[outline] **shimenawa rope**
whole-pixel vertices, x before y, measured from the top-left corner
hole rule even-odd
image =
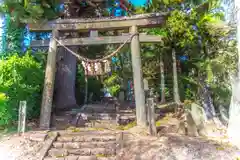
[[[75,56],[81,61],[88,62],[88,63],[92,63],[101,62],[110,58],[116,55],[124,46],[124,45],[136,35],[138,35],[138,33],[134,33],[136,34],[133,34],[122,44],[113,52],[110,54],[102,58],[96,59],[89,59],[85,57],[81,56],[70,49],[63,44],[57,39],[54,36],[53,39],[68,51]]]

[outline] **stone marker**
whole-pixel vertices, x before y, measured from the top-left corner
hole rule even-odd
[[[205,129],[205,124],[206,118],[204,110],[202,107],[194,103],[191,104],[191,109],[189,110],[185,110],[185,112],[182,118],[184,118],[180,121],[178,130],[177,132],[181,134],[185,134],[184,133],[190,136],[197,136],[201,135],[202,136],[206,136],[207,134],[206,130]]]
[[[144,78],[143,80],[144,88],[145,91],[149,90],[148,81],[148,80]]]
[[[27,102],[25,101],[20,101],[19,106],[19,111],[18,126],[18,133],[19,135],[25,132],[26,122],[26,116]]]
[[[119,96],[118,98],[120,102],[123,102],[125,98],[125,96],[124,91],[120,91]]]
[[[191,106],[191,112],[190,112],[192,116],[194,122],[198,131],[198,134],[203,136],[207,134],[205,130],[205,123],[207,120],[207,119],[204,109],[200,106],[194,103],[192,103]]]

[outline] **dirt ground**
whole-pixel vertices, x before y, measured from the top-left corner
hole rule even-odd
[[[28,135],[27,133],[25,136],[19,136],[16,134],[13,135],[9,135],[2,138],[0,142],[0,160],[36,160],[36,154],[42,147],[44,143],[45,142],[38,142],[29,140]]]
[[[124,133],[124,140],[123,147],[125,148],[118,152],[120,157],[121,155],[121,160],[237,160],[237,158],[240,154],[240,151],[228,144],[229,143],[213,140],[209,140],[205,138],[189,137],[173,133],[165,134],[159,137],[145,136],[141,134],[132,133],[128,132],[129,133]],[[36,142],[30,141],[27,137],[29,136],[21,137],[15,135],[11,135],[2,139],[0,143],[0,160],[36,160],[35,157],[36,153],[40,150],[44,143],[45,142]]]
[[[177,134],[165,134],[165,135],[157,138],[144,136],[136,138],[136,136],[129,135],[125,143],[125,148],[121,154],[121,160],[236,160],[239,154],[239,150],[231,146],[226,143],[221,143],[211,140],[207,140],[202,138],[190,137],[185,136]]]
[[[232,146],[228,143],[228,139],[226,135],[226,128],[220,128],[211,132],[208,137],[191,137],[175,133],[170,130],[172,129],[161,131],[162,133],[157,137],[148,136],[144,131],[137,127],[133,127],[127,131],[124,131],[123,142],[121,146],[123,148],[117,152],[120,157],[120,160],[237,160],[238,157],[240,157],[240,150]],[[38,142],[29,140],[29,136],[35,133],[32,131],[27,133],[23,136],[19,136],[15,134],[9,135],[4,137],[0,139],[0,160],[37,160],[36,155],[45,143],[43,142]],[[171,126],[177,120],[171,120],[167,119],[167,124]],[[165,122],[160,122],[162,126],[167,125],[163,123]]]

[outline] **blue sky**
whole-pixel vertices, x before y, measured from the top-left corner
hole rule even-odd
[[[127,0],[135,6],[135,7],[139,7],[144,5],[150,0]]]

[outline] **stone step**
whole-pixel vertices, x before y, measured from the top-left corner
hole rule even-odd
[[[96,156],[67,156],[63,157],[57,157],[59,158],[51,157],[47,157],[43,159],[45,160],[116,160],[116,157],[114,156],[104,157],[98,156],[100,157]]]
[[[91,110],[93,109],[88,109],[81,111],[70,111],[64,112],[64,115],[73,115],[79,113],[97,113],[99,114],[104,113],[117,114],[115,113],[122,114],[135,114],[135,111],[133,110],[122,110],[120,109],[117,113],[115,109],[114,110],[110,109],[111,110],[105,110],[102,108],[103,109]],[[62,116],[61,114],[60,116]]]
[[[71,149],[61,149],[51,148],[48,152],[48,156],[51,157],[62,157],[78,155],[81,156],[87,156],[96,155],[94,156],[100,155],[104,155],[108,156],[112,155],[116,155],[116,149],[114,148],[87,148]]]
[[[82,114],[87,116],[88,117],[95,117],[99,119],[101,119],[103,116],[103,119],[107,117],[114,118],[118,115],[120,115],[122,117],[135,117],[136,116],[135,113],[120,113],[122,112],[118,113],[92,113],[82,112]]]
[[[53,147],[56,148],[60,149],[63,148],[68,149],[72,149],[89,148],[112,148],[116,147],[117,143],[115,142],[109,141],[111,142],[64,142],[66,143],[62,142],[55,142],[53,143]]]
[[[70,136],[64,135],[66,136],[61,136],[57,138],[57,141],[62,142],[90,142],[94,141],[103,142],[112,141],[116,141],[116,136],[114,135],[82,135]]]
[[[84,135],[96,135],[94,136],[99,135],[110,135],[112,136],[116,134],[117,133],[110,130],[95,130],[94,127],[91,131],[91,128],[79,128],[79,132],[74,132],[70,129],[68,130],[60,131],[58,132],[60,136],[77,136],[81,135],[79,136]],[[74,127],[73,129],[75,129]]]
[[[110,119],[115,119],[117,115],[118,115],[124,119],[129,118],[134,118],[136,117],[135,113],[120,113],[122,112],[118,113],[92,113],[82,112],[83,115],[88,117],[90,119],[100,119],[98,120],[104,119],[102,120],[107,119],[105,120]],[[58,121],[66,121],[72,118],[69,116],[55,116],[55,120]]]

